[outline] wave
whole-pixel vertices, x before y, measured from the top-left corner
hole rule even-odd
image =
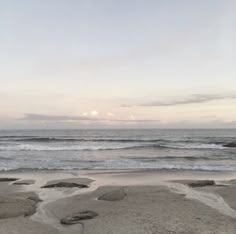
[[[186,144],[181,143],[177,144],[173,144],[161,145],[160,146],[165,148],[180,149],[221,149],[228,148],[223,145],[219,144],[215,144],[211,143],[210,144],[204,143],[194,143]]]
[[[76,136],[69,136],[63,135],[50,137],[48,136],[35,136],[29,135],[21,136],[7,135],[5,136],[0,136],[0,151],[7,150],[5,151],[12,150],[10,151],[25,150],[47,151],[74,150],[107,150],[144,148],[163,149],[192,149],[211,149],[218,150],[228,148],[236,148],[236,143],[232,142],[233,139],[230,139],[221,141],[219,139],[214,142],[211,138],[203,139],[202,141],[199,139],[169,139],[146,137],[141,138],[135,137],[129,138],[115,137],[103,136],[105,137],[87,136],[82,137]],[[76,143],[84,145],[87,141],[89,146],[82,146],[76,145]],[[103,144],[104,146],[97,146],[98,144],[103,142],[108,144]],[[11,146],[6,146],[7,143]],[[64,145],[62,147],[59,143]],[[68,143],[70,145],[65,145]],[[117,143],[117,146],[114,144]]]
[[[28,171],[48,171],[79,170],[117,170],[121,171],[132,170],[154,170],[161,171],[165,170],[176,171],[182,170],[191,171],[226,171],[231,172],[236,170],[236,166],[227,166],[223,165],[219,166],[209,165],[192,165],[170,164],[158,164],[152,165],[154,164],[144,165],[132,165],[120,163],[116,163],[118,164],[111,164],[113,165],[107,164],[108,165],[101,164],[103,165],[92,167],[94,166],[86,166],[82,167],[76,166],[57,166],[59,165],[51,166],[53,165],[49,166],[27,167],[0,167],[0,171],[13,171],[17,172]]]
[[[67,146],[53,146],[37,145],[33,145],[21,144],[23,145],[7,146],[0,146],[0,151],[87,151],[106,150],[111,150],[126,149],[130,149],[138,147],[143,147],[141,146],[98,146],[81,146],[77,145]]]
[[[35,137],[27,138],[29,137],[23,138],[25,137],[19,139],[15,139],[16,142],[128,142],[126,143],[133,142],[156,142],[161,141],[166,142],[169,140],[159,139],[120,139],[102,138],[67,138],[47,137]]]
[[[180,161],[184,160],[191,161],[197,161],[201,160],[205,161],[220,160],[218,161],[225,160],[235,160],[236,158],[236,156],[208,156],[210,157],[204,156],[162,156],[160,157],[127,157],[130,159],[139,161],[144,162],[153,162],[165,160],[168,161]]]
[[[0,155],[0,160],[9,161],[15,160],[13,158],[5,157],[1,157]]]
[[[199,150],[208,150],[206,149],[213,150],[219,150],[226,149],[227,147],[217,144],[209,144],[187,143],[170,143],[166,144],[156,143],[145,143],[141,144],[138,142],[124,142],[127,143],[131,143],[129,144],[120,144],[92,145],[91,144],[85,145],[80,145],[76,144],[70,145],[60,145],[38,144],[28,144],[6,145],[0,145],[0,151],[86,151],[106,150],[139,149],[174,149],[179,150],[177,149],[188,150],[196,149]]]
[[[20,136],[14,135],[2,135],[1,137],[0,135],[0,139],[5,138],[14,138],[12,139],[16,138],[23,137],[19,135]],[[35,136],[31,136],[27,135],[29,136],[24,136],[27,137],[33,137]]]
[[[120,138],[94,138],[90,137],[86,138],[70,137],[32,137],[28,136],[18,137],[20,136],[13,137],[13,136],[9,138],[7,137],[0,137],[0,141],[5,140],[9,140],[9,139],[14,142],[63,142],[108,142],[127,143],[175,143],[179,143],[177,142],[184,143],[192,143],[195,141],[191,140],[180,140],[182,141],[176,140],[171,140],[158,138],[156,139],[140,139]],[[222,144],[224,143],[223,141]]]

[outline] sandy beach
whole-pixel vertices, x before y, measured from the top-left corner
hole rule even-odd
[[[59,233],[72,234],[77,233],[102,234],[106,233],[123,234],[127,233],[134,234],[174,233],[189,234],[208,234],[221,233],[233,234],[236,230],[236,202],[235,198],[236,190],[236,173],[215,173],[194,172],[142,171],[131,171],[127,172],[117,171],[74,172],[31,172],[1,173],[0,178],[0,233],[9,234],[46,234]]]

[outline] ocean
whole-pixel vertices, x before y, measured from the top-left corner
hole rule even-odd
[[[128,169],[181,170],[225,171],[236,171],[236,129],[221,130],[217,129],[201,130],[166,130],[155,129],[151,130],[16,130],[18,131],[8,130],[0,131],[0,171],[25,170],[98,170],[124,170]]]

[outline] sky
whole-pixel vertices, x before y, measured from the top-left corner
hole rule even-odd
[[[7,0],[0,0],[0,129],[29,128],[236,128],[236,1],[232,0],[119,0]]]

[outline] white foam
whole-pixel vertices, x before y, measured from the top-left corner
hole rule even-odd
[[[161,146],[166,147],[176,149],[224,149],[227,148],[219,144],[209,144],[205,143],[207,144],[201,143],[174,143],[170,144],[163,145]]]

